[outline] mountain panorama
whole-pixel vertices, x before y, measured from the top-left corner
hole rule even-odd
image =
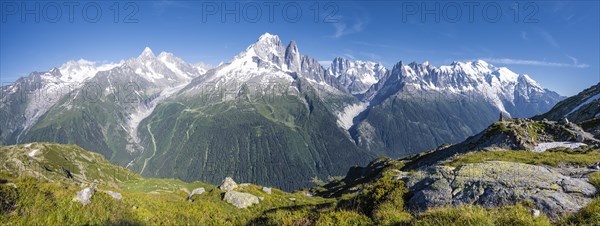
[[[168,178],[219,183],[226,177],[289,191],[314,185],[314,181],[346,175],[348,167],[367,164],[378,156],[400,158],[430,150],[444,144],[457,143],[484,130],[500,118],[526,118],[547,112],[566,97],[544,88],[526,74],[518,74],[505,67],[497,67],[484,61],[459,62],[437,67],[427,63],[407,63],[400,61],[388,69],[378,62],[353,60],[336,57],[327,69],[316,60],[302,53],[295,41],[284,44],[277,35],[266,33],[228,62],[214,67],[202,63],[191,64],[166,51],[156,55],[148,47],[137,57],[123,60],[119,63],[100,65],[85,60],[71,61],[45,72],[34,72],[2,88],[0,107],[0,145],[11,145],[35,142],[52,142],[75,145],[100,154],[111,163],[124,167],[145,177]]]
[[[301,51],[294,40],[285,45],[278,36],[266,33],[228,62],[215,67],[202,63],[190,64],[170,53],[163,52],[157,55],[148,47],[139,56],[111,64],[100,65],[85,60],[71,61],[45,72],[34,72],[1,89],[0,108],[0,224],[18,225],[426,225],[600,225],[600,82],[567,99],[543,87],[528,76],[480,60],[435,67],[427,62],[406,64],[401,61],[387,69],[382,63],[335,58],[327,69]]]

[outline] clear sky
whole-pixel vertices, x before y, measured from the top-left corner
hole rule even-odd
[[[19,2],[2,0],[0,11],[0,78],[3,83],[10,82],[33,71],[44,71],[70,60],[84,59],[102,63],[116,62],[139,55],[147,45],[157,54],[162,51],[171,52],[192,64],[200,61],[215,65],[229,60],[266,32],[279,35],[285,44],[295,39],[301,52],[325,63],[338,56],[354,59],[378,61],[389,67],[401,60],[408,63],[428,61],[436,66],[467,60],[482,59],[497,66],[505,66],[520,74],[528,74],[544,86],[563,95],[572,95],[600,81],[600,6],[598,1],[517,2],[493,1],[488,2],[432,1],[422,3],[418,1],[348,1],[341,2],[309,1],[280,2],[228,1],[152,1],[127,3],[110,1],[86,2]]]

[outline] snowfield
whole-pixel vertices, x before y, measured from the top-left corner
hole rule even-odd
[[[36,156],[36,155],[39,151],[39,149],[35,149],[33,150],[27,154],[28,156],[32,158]]]
[[[585,101],[576,107],[568,113],[566,114],[567,116],[580,109],[581,107],[586,105],[590,103],[595,100],[600,99],[600,93],[589,98]],[[597,113],[596,117],[598,115]]]
[[[545,143],[540,143],[535,147],[533,151],[536,152],[543,152],[549,149],[558,147],[575,148],[582,146],[586,146],[587,145],[583,143],[573,142],[549,142]]]

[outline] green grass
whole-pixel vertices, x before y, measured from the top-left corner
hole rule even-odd
[[[351,225],[375,225],[370,218],[362,214],[352,211],[338,210],[334,211],[326,210],[318,210],[318,207],[310,206],[305,207],[286,209],[279,209],[268,212],[250,224],[253,225],[330,225],[338,225],[342,226]]]
[[[594,201],[576,213],[570,215],[560,220],[557,224],[560,225],[600,225],[600,198],[596,198]]]
[[[30,145],[0,146],[0,224],[33,225],[95,225],[118,224],[157,224],[172,225],[176,224],[237,225],[247,224],[272,209],[286,208],[307,205],[314,206],[332,204],[334,200],[308,196],[301,192],[289,193],[276,189],[272,189],[272,194],[267,194],[261,190],[261,186],[254,185],[240,186],[237,190],[265,198],[259,204],[245,209],[239,209],[222,200],[224,193],[214,185],[201,182],[188,183],[174,179],[146,179],[121,167],[111,165],[99,154],[88,152],[73,145],[64,145],[45,143],[35,143]],[[84,206],[72,200],[76,193],[86,187],[93,186],[95,181],[99,189],[120,192],[124,198],[120,200],[116,200],[102,192],[96,192],[90,205]],[[188,192],[201,186],[207,191],[203,194],[193,196],[191,202],[187,200]],[[72,168],[73,178],[67,178],[58,168]],[[36,148],[38,153],[34,158],[26,155]],[[18,187],[14,189],[9,183],[13,183]]]
[[[545,125],[547,125],[540,122],[531,122],[527,127],[527,131],[528,133],[532,138],[535,141],[539,134],[543,133],[545,130]]]
[[[142,177],[127,169],[111,164],[105,160],[103,156],[97,153],[89,152],[75,145],[67,145],[51,143],[32,143],[25,145],[0,146],[0,170],[13,177],[18,177],[22,176],[38,178],[53,181],[74,182],[87,184],[94,183],[115,186],[123,181],[134,179],[139,179]],[[33,150],[37,150],[35,157],[28,156]],[[73,178],[67,178],[66,170],[70,173]]]
[[[149,193],[150,192],[175,192],[184,188],[191,192],[194,188],[203,187],[208,190],[208,188],[214,188],[216,186],[201,182],[197,182],[187,183],[180,180],[172,179],[142,178],[144,179],[131,180],[123,182],[120,186],[124,191],[131,192]]]
[[[2,200],[0,204],[0,224],[35,225],[95,225],[118,224],[159,224],[169,225],[190,224],[194,225],[200,223],[208,225],[243,225],[249,223],[269,210],[299,206],[313,206],[333,203],[332,200],[315,197],[309,197],[300,192],[294,193],[287,193],[274,188],[271,195],[262,192],[260,186],[250,185],[240,187],[238,191],[250,193],[265,198],[260,203],[246,209],[238,209],[222,200],[223,192],[214,186],[198,182],[189,183],[168,179],[143,179],[127,182],[122,187],[123,189],[106,187],[102,189],[120,192],[124,198],[120,200],[116,200],[102,192],[95,192],[90,205],[84,206],[79,203],[71,201],[75,195],[82,187],[60,182],[49,182],[27,177],[4,179],[16,184],[17,189],[5,184],[0,185],[0,196]],[[203,194],[194,196],[191,202],[187,200],[187,193],[180,188],[192,189],[199,186],[204,187],[207,191]],[[335,221],[335,216],[328,220]]]
[[[437,226],[444,225],[462,225],[466,226],[471,225],[475,226],[494,225],[550,225],[549,219],[543,214],[538,217],[533,217],[528,209],[520,205],[508,206],[500,208],[493,208],[487,209],[482,207],[474,206],[446,207],[432,209],[417,215],[417,219],[411,223],[417,225],[433,225]]]
[[[92,225],[132,223],[138,221],[126,203],[114,200],[109,196],[103,193],[96,193],[91,204],[84,207],[79,203],[70,202],[74,195],[80,188],[74,186],[62,185],[58,183],[46,183],[30,178],[21,178],[14,181],[18,188],[16,197],[13,197],[14,207],[13,211],[3,213],[0,217],[0,224],[8,223],[18,225],[77,225],[88,224]],[[2,188],[1,196],[5,196],[5,191],[10,186],[4,185],[0,185]]]
[[[238,191],[252,194],[262,198],[259,204],[243,209],[238,209],[222,200],[224,193],[214,185],[201,182],[189,183],[174,179],[143,178],[134,174],[130,179],[105,177],[104,170],[128,170],[108,164],[102,156],[79,150],[76,146],[40,143],[26,147],[22,145],[1,147],[0,158],[4,160],[0,172],[0,225],[110,225],[114,224],[145,225],[290,225],[550,225],[550,220],[544,215],[534,218],[526,204],[493,208],[485,208],[471,205],[435,208],[419,213],[411,213],[405,209],[405,199],[408,191],[402,180],[392,180],[393,176],[399,173],[405,162],[384,158],[377,159],[369,165],[376,170],[368,174],[369,178],[359,179],[347,185],[341,178],[334,179],[333,189],[345,190],[359,188],[350,192],[336,193],[335,198],[308,197],[302,190],[291,193],[273,188],[271,194],[264,193],[261,186],[251,184],[239,185]],[[584,165],[598,161],[598,150],[584,149],[553,150],[542,153],[519,151],[500,151],[478,152],[460,156],[447,163],[454,166],[488,160],[503,160],[536,164],[556,165],[561,162]],[[22,169],[37,172],[29,168],[7,167],[16,159],[32,166],[37,162],[57,168],[70,163],[83,167],[77,174],[92,172],[85,178],[98,181],[99,190],[109,190],[121,193],[124,199],[116,200],[100,191],[95,193],[90,204],[85,206],[72,200],[77,192],[91,185],[84,183],[73,183],[75,179],[66,179],[60,174],[50,173],[51,177],[34,177],[36,173],[17,175],[11,170]],[[600,197],[577,213],[563,217],[556,223],[560,225],[600,225]],[[187,200],[188,192],[199,187],[205,188],[206,192],[192,197],[191,201]],[[589,174],[590,183],[600,188],[600,173]],[[25,155],[33,148],[42,149],[42,153],[33,159]],[[107,180],[112,183],[102,183],[101,180]],[[96,172],[87,168],[97,168]]]
[[[483,136],[489,136],[500,133],[507,133],[511,131],[511,129],[506,127],[505,123],[501,122],[495,122],[485,131],[485,135]]]
[[[486,151],[472,152],[454,157],[446,162],[446,165],[455,167],[472,163],[478,163],[486,161],[505,161],[523,163],[537,165],[543,165],[556,166],[561,163],[573,164],[580,166],[586,166],[600,161],[600,152],[597,148],[596,150],[585,149],[580,151],[566,150],[549,150],[545,152],[520,151],[505,150],[495,151]]]
[[[589,180],[590,184],[594,185],[596,188],[600,190],[600,172],[596,172],[589,175]]]

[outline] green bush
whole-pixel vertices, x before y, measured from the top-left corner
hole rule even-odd
[[[0,214],[6,214],[12,212],[15,208],[16,203],[17,199],[17,189],[11,186],[4,184],[0,186]]]

